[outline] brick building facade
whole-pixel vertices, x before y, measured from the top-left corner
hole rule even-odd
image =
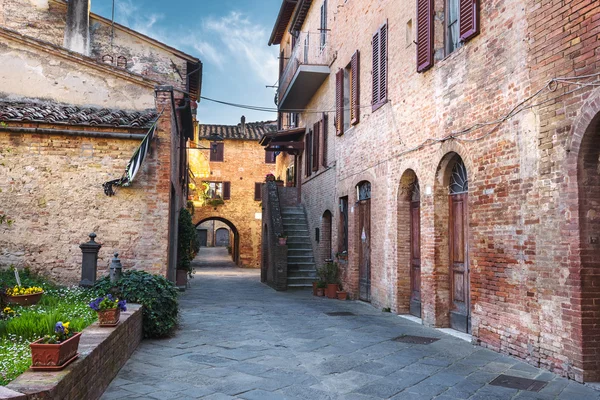
[[[196,140],[191,144],[190,167],[196,190],[192,193],[195,206],[193,221],[198,226],[207,221],[218,221],[227,225],[231,232],[230,244],[234,261],[240,266],[255,268],[260,267],[261,229],[261,204],[260,185],[265,181],[265,175],[275,172],[275,156],[265,151],[257,142],[263,134],[277,130],[274,122],[246,122],[243,116],[238,125],[215,125],[199,124]]]
[[[184,142],[193,135],[192,107],[200,92],[201,68],[200,60],[115,23],[112,48],[103,35],[111,24],[101,17],[89,13],[89,2],[51,0],[47,2],[12,0],[3,2],[0,8],[0,54],[3,60],[0,69],[0,157],[2,161],[0,177],[0,214],[14,221],[12,225],[0,224],[0,266],[27,267],[65,283],[79,283],[81,264],[81,251],[78,247],[92,230],[103,245],[99,255],[99,274],[107,272],[112,253],[118,251],[124,267],[141,269],[175,278],[178,214],[185,201],[187,190],[187,164]],[[152,127],[155,127],[149,150],[131,186],[115,188],[116,196],[105,196],[102,183],[120,178],[137,148]],[[122,62],[110,62],[104,53],[109,52]],[[70,4],[83,6],[74,17]]]
[[[600,321],[598,263],[598,145],[600,101],[600,9],[595,1],[419,1],[405,4],[396,1],[284,0],[269,44],[281,45],[279,105],[283,122],[296,110],[306,110],[293,118],[306,131],[298,178],[311,229],[324,228],[326,212],[332,212],[332,254],[347,250],[339,258],[344,286],[354,297],[369,301],[376,307],[389,307],[395,312],[416,314],[426,325],[455,328],[472,334],[473,342],[512,355],[582,382],[600,380],[596,326]],[[315,253],[322,244],[313,239]]]

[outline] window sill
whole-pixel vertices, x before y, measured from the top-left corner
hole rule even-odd
[[[379,103],[372,105],[372,113],[373,113],[384,106],[384,105],[388,103],[388,99],[386,99],[386,100],[380,103]]]

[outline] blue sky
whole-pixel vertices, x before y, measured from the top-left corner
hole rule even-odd
[[[278,71],[278,46],[268,46],[268,40],[282,0],[115,0],[115,21],[170,45],[201,59],[204,65],[202,96],[235,103],[274,107],[275,89],[264,87],[276,83]],[[244,114],[247,121],[276,120],[276,114],[235,108],[202,100],[198,109],[198,118],[201,123],[218,124],[237,124]],[[111,19],[112,0],[92,0],[92,12]]]

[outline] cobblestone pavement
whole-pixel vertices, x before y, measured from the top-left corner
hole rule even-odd
[[[598,399],[600,392],[528,365],[516,359],[493,352],[389,313],[384,313],[360,302],[331,300],[315,297],[306,291],[277,292],[260,283],[259,271],[238,269],[221,257],[225,249],[203,249],[200,255],[205,261],[195,263],[198,269],[189,289],[181,297],[181,327],[173,338],[161,340],[145,340],[108,388],[102,399],[297,399],[318,400],[323,399],[356,400],[379,399],[569,399]],[[539,392],[511,389],[489,385],[500,374],[541,380],[548,383]],[[440,338],[429,345],[403,343],[390,340],[403,335],[413,335]],[[355,314],[348,316],[329,316],[324,313],[345,311]]]

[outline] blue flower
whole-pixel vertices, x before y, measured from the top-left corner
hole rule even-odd
[[[113,301],[114,299],[112,295],[113,294],[108,294],[107,296],[108,300]]]
[[[118,303],[118,308],[122,311],[127,311],[126,302],[126,300],[120,300]]]
[[[59,322],[56,323],[55,328],[55,333],[62,334],[64,334],[64,328],[63,323],[59,321]]]

